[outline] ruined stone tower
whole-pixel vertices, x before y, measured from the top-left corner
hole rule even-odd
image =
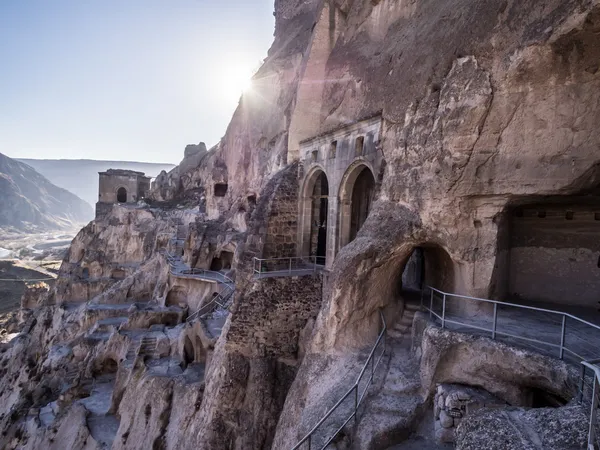
[[[135,203],[140,199],[145,197],[150,188],[150,177],[145,176],[143,172],[119,169],[110,169],[104,172],[99,172],[99,192],[98,201],[96,205],[96,218],[103,216],[110,210],[113,204],[118,203]]]

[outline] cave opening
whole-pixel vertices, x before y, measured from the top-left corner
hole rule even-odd
[[[215,271],[230,270],[232,267],[234,252],[226,251],[222,251],[218,257],[214,257],[211,262],[210,270]]]
[[[184,344],[183,355],[184,365],[186,366],[193,363],[195,360],[195,355],[194,346],[189,336],[186,336],[185,339]]]
[[[451,293],[455,290],[454,281],[454,264],[448,252],[440,246],[436,244],[422,244],[413,249],[402,269],[401,275],[397,280],[396,292],[404,296],[419,293],[426,287],[432,287],[447,292]]]
[[[600,223],[596,218],[600,208],[600,195],[586,195],[555,196],[542,198],[525,199],[507,207],[497,220],[498,228],[498,245],[492,291],[496,298],[513,303],[547,305],[551,309],[557,309],[555,305],[560,305],[560,309],[576,314],[585,314],[598,307],[600,287]]]
[[[228,188],[228,184],[226,183],[216,183],[214,186],[214,196],[217,197],[223,197],[227,194]]]

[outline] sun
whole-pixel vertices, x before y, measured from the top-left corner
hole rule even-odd
[[[217,83],[223,97],[230,99],[238,99],[243,94],[249,92],[252,88],[252,70],[242,66],[237,67],[231,66],[233,67],[224,68],[219,75]]]

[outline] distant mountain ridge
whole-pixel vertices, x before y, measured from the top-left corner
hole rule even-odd
[[[98,199],[98,173],[110,169],[124,169],[142,172],[151,177],[156,177],[162,170],[169,171],[176,165],[170,164],[124,161],[107,161],[83,159],[79,160],[63,159],[17,159],[32,167],[56,185],[68,190],[83,199],[93,207]]]
[[[30,166],[24,163],[8,157],[0,152],[0,226],[25,232],[33,232],[45,230],[52,230],[67,229],[79,224],[85,223],[93,218],[93,210],[88,203],[65,189],[56,186]]]

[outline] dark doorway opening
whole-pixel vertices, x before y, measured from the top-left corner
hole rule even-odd
[[[218,257],[214,257],[211,263],[210,270],[214,271],[229,270],[231,269],[233,260],[233,252],[226,251],[222,251]]]
[[[188,336],[185,337],[184,346],[184,350],[183,355],[184,363],[186,366],[194,362],[195,358],[195,356],[194,347],[192,342]]]
[[[370,210],[372,204],[375,182],[372,172],[366,167],[364,167],[356,179],[353,188],[351,202],[350,241],[354,240],[358,232],[364,224]]]
[[[397,291],[408,293],[412,293],[420,291],[428,286],[447,292],[454,292],[454,269],[453,262],[449,254],[441,247],[435,244],[424,244],[413,249],[412,253],[405,264],[402,272],[402,276],[398,279]]]
[[[327,243],[327,230],[328,200],[329,190],[327,177],[324,172],[321,172],[316,181],[313,189],[312,202],[311,255],[316,256],[317,264],[324,265],[326,261]]]
[[[123,187],[122,187],[118,189],[117,194],[117,201],[120,203],[126,203],[127,201],[127,190]]]
[[[224,197],[226,194],[228,190],[228,184],[226,183],[216,183],[214,186],[214,196],[217,197]]]

